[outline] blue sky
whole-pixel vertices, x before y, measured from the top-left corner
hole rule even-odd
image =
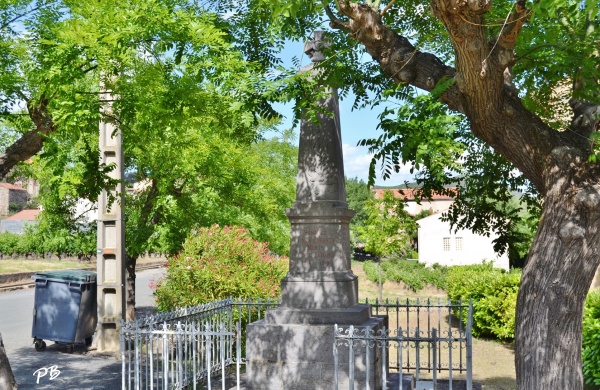
[[[346,177],[351,178],[357,177],[367,182],[369,165],[372,157],[368,152],[367,147],[357,145],[360,140],[368,138],[374,138],[380,135],[377,126],[378,122],[377,117],[381,110],[373,111],[368,108],[352,111],[352,96],[340,101],[340,117],[344,158],[344,168]],[[290,61],[286,66],[290,66],[292,56],[300,58],[303,66],[310,62],[309,58],[303,54],[303,44],[289,41],[282,52],[284,59]],[[389,186],[400,185],[407,181],[412,181],[412,176],[409,171],[408,166],[384,182],[378,169],[375,184]],[[292,122],[292,116],[291,107],[277,106],[286,117],[280,129],[290,129]],[[295,128],[297,135],[300,128]]]

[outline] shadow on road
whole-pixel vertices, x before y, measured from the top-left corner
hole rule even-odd
[[[76,389],[80,390],[89,389],[117,389],[121,387],[121,362],[114,356],[105,356],[86,350],[85,346],[81,345],[75,346],[74,353],[68,353],[65,345],[49,342],[46,351],[36,352],[32,344],[31,349],[22,348],[9,356],[11,366],[20,389]]]

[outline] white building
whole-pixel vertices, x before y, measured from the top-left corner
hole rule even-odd
[[[402,189],[394,188],[376,188],[374,191],[375,198],[382,199],[385,191],[391,191],[396,198],[404,199],[405,203],[405,209],[410,215],[415,216],[420,212],[425,210],[434,213],[445,211],[449,208],[454,201],[453,197],[449,196],[450,195],[435,193],[431,194],[431,199],[424,199],[420,202],[416,201],[417,197],[416,194],[419,190],[415,188],[406,188]],[[456,190],[454,188],[450,188],[451,192]]]
[[[418,243],[419,261],[431,265],[435,263],[446,266],[478,264],[485,260],[494,262],[494,266],[502,269],[509,270],[509,260],[506,253],[499,257],[493,250],[493,240],[498,237],[493,233],[488,237],[476,234],[469,230],[461,229],[456,232],[450,228],[450,223],[441,220],[441,213],[437,213],[417,221],[418,227]]]

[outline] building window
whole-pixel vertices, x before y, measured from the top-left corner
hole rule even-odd
[[[450,238],[448,237],[444,237],[443,240],[443,251],[448,252],[446,251],[450,251]]]
[[[462,251],[463,249],[463,241],[462,237],[455,237],[455,251]]]

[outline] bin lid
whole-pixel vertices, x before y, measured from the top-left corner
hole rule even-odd
[[[92,283],[96,282],[96,273],[91,271],[81,270],[59,270],[57,271],[39,272],[33,275],[32,279],[36,280],[41,279],[59,281],[71,282],[88,283]]]

